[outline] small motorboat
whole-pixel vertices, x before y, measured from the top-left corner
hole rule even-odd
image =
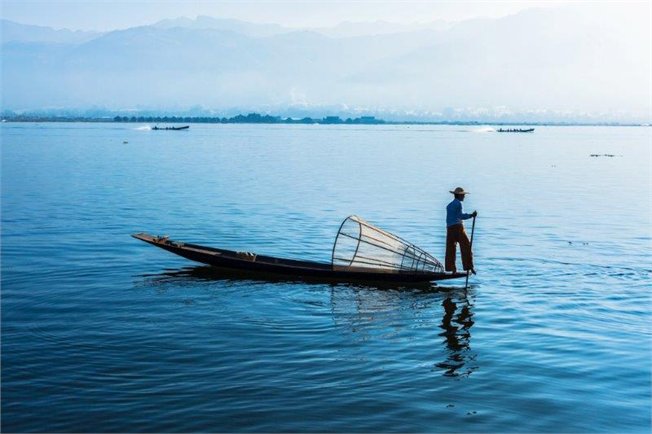
[[[188,259],[230,271],[243,271],[247,273],[270,274],[326,281],[353,281],[411,283],[423,283],[442,280],[467,277],[467,273],[446,273],[441,262],[423,250],[397,236],[376,227],[356,216],[349,216],[340,227],[332,251],[331,263],[287,259],[209,247],[195,244],[173,241],[166,236],[155,236],[144,233],[133,234],[133,237]]]
[[[186,125],[187,126],[173,127],[174,126],[168,127],[160,127],[156,126],[152,127],[152,130],[172,130],[174,131],[185,130],[189,129],[190,126]]]
[[[525,129],[513,128],[507,129],[499,128],[500,129],[496,130],[497,132],[504,133],[531,133],[536,129],[532,128]]]

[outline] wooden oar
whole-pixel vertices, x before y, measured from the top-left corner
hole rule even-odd
[[[472,248],[474,232],[476,217],[475,215],[473,218],[472,227],[472,229],[470,241],[470,245],[471,255],[472,253]],[[466,280],[465,285],[465,289],[469,288],[468,287],[468,282],[470,270],[467,270]]]

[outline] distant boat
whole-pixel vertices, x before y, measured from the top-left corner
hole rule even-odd
[[[180,130],[184,130],[189,129],[189,126],[171,127],[161,127],[155,126],[151,129],[154,130],[173,130],[177,131]]]
[[[534,132],[534,128],[524,129],[512,128],[514,129],[506,129],[500,128],[496,131],[503,133],[503,132],[510,133],[529,133]]]

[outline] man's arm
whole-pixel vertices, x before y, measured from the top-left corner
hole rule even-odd
[[[468,214],[463,212],[463,207],[461,203],[460,202],[460,206],[459,210],[460,214],[460,218],[463,220],[469,219],[477,216],[477,211],[472,212],[474,213]]]

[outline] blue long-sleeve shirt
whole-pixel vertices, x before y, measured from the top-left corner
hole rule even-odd
[[[455,199],[447,205],[447,217],[446,219],[447,227],[452,225],[461,224],[463,220],[471,218],[473,214],[467,214],[463,212],[463,206],[461,200]]]

